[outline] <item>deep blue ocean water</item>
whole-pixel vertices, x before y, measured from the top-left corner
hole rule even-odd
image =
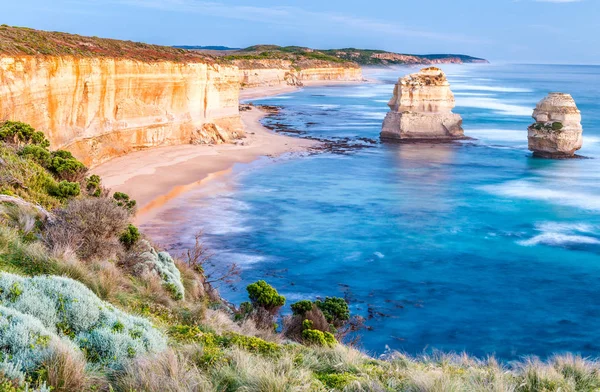
[[[183,240],[173,248],[189,246],[194,232],[202,228],[219,267],[236,262],[244,269],[237,290],[221,286],[223,297],[238,303],[246,299],[245,285],[259,279],[266,279],[291,301],[320,296],[346,296],[353,312],[365,316],[371,330],[362,332],[362,348],[375,355],[389,348],[415,354],[435,349],[498,357],[508,360],[531,354],[542,356],[567,351],[598,357],[600,350],[600,66],[467,65],[444,67],[457,99],[455,111],[463,116],[466,135],[478,139],[451,144],[419,145],[380,144],[344,155],[328,153],[274,160],[265,158],[253,164],[241,166],[226,180],[180,196],[179,206],[165,212],[173,223],[166,231],[176,234]],[[255,102],[283,107],[282,117],[287,125],[317,137],[377,138],[397,78],[416,69],[399,68],[392,70],[371,70],[364,72],[381,83],[311,88]],[[535,103],[552,91],[569,92],[574,98],[583,114],[584,146],[580,154],[593,159],[551,161],[532,158],[527,149],[527,130]]]

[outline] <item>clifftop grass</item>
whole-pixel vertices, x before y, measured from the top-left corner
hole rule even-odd
[[[0,55],[26,56],[72,56],[86,58],[100,57],[126,59],[154,62],[158,61],[214,63],[214,59],[210,56],[197,51],[191,51],[165,46],[154,45],[136,42],[94,37],[89,37],[59,32],[50,32],[21,27],[14,27],[3,24],[0,28]]]

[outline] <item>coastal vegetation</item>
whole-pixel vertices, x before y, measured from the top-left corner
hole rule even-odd
[[[208,278],[204,268],[208,255],[199,238],[187,254],[177,258],[159,249],[131,223],[136,207],[134,199],[124,193],[112,193],[103,187],[101,177],[89,175],[86,168],[69,153],[50,150],[45,137],[26,124],[7,122],[0,124],[0,270],[0,391],[397,391],[592,391],[600,389],[600,363],[572,355],[555,356],[543,362],[533,357],[505,365],[492,358],[481,360],[462,354],[433,353],[417,357],[390,351],[375,359],[351,345],[362,325],[360,317],[352,315],[345,299],[330,297],[303,300],[290,304],[291,314],[281,315],[287,299],[265,280],[248,285],[248,302],[235,306],[221,299],[210,283],[222,278]],[[54,190],[61,183],[74,191],[58,193]]]

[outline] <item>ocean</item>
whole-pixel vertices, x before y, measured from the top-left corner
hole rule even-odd
[[[179,207],[162,213],[162,227],[150,224],[145,231],[175,233],[181,241],[170,246],[175,250],[191,245],[195,232],[202,230],[217,271],[235,263],[243,270],[239,282],[219,286],[223,297],[238,304],[246,299],[245,285],[263,278],[285,295],[289,304],[301,299],[334,296],[347,297],[352,312],[365,317],[368,329],[361,332],[360,346],[374,356],[393,349],[415,355],[436,350],[460,352],[512,361],[525,355],[547,356],[567,351],[595,357],[600,349],[600,113],[600,66],[500,65],[443,65],[456,98],[455,112],[463,115],[465,134],[475,139],[447,144],[368,144],[362,139],[377,139],[396,80],[416,68],[400,68],[364,71],[367,77],[379,80],[374,83],[307,88],[279,96],[252,101],[257,104],[282,106],[280,115],[263,120],[266,125],[278,123],[312,137],[355,141],[368,147],[337,153],[331,152],[262,159],[252,164],[238,166],[227,178],[180,196]],[[590,159],[548,160],[533,158],[527,148],[527,130],[535,104],[551,91],[571,93],[583,115],[584,146],[578,153]]]

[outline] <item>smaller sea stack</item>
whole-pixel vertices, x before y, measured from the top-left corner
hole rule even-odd
[[[464,139],[461,116],[451,112],[455,105],[454,95],[450,89],[450,85],[443,71],[439,68],[429,67],[410,75],[400,78],[395,86],[393,98],[387,103],[391,110],[385,118],[380,136],[383,140],[402,141],[414,141],[449,140]]]
[[[529,150],[533,151],[533,155],[537,157],[560,159],[575,157],[575,152],[582,147],[583,140],[582,136],[583,130],[581,124],[581,114],[577,107],[573,98],[568,94],[555,92],[550,94],[539,102],[533,112],[533,118],[537,121],[528,127],[528,140]]]

